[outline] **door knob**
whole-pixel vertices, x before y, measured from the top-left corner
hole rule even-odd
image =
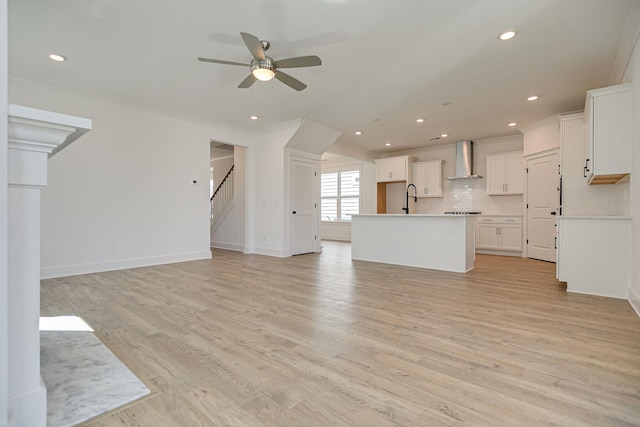
[[[554,211],[549,214],[553,215],[556,215],[556,212]]]

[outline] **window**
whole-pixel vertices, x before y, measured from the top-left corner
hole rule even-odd
[[[351,214],[359,214],[359,198],[360,189],[359,170],[345,170],[343,171],[329,172],[321,174],[321,217],[322,221],[351,222]]]

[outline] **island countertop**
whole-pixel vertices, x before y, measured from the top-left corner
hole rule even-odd
[[[475,217],[479,214],[415,214],[411,214],[354,214],[350,215],[353,217],[357,216],[362,217],[445,217],[449,218],[450,217],[454,218],[461,217]]]
[[[475,214],[360,214],[352,216],[351,239],[352,259],[432,269],[457,272],[467,272],[473,268],[475,252]]]

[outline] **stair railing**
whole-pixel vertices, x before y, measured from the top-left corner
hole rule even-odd
[[[229,207],[234,200],[233,175],[234,166],[233,164],[214,192],[210,199],[211,209],[211,226],[213,227],[216,222],[220,219],[222,215]]]

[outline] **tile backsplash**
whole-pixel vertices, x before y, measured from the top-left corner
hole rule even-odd
[[[427,214],[438,214],[448,211],[479,211],[485,214],[492,214],[523,215],[523,195],[489,196],[486,192],[486,179],[482,179],[448,180],[443,181],[444,193],[444,198],[426,198],[418,199],[417,206],[417,212]]]
[[[453,201],[452,211],[472,211],[478,209],[474,209],[473,196],[473,187],[469,184],[468,180],[456,180],[452,182],[452,188],[451,190]]]

